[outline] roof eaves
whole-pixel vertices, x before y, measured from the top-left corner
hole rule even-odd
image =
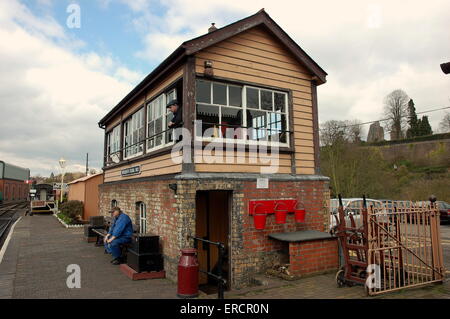
[[[132,102],[134,98],[140,94],[159,78],[165,71],[183,58],[185,54],[185,47],[183,43],[174,51],[162,62],[149,74],[132,90],[128,94],[109,112],[98,122],[99,127],[103,127],[107,121],[113,117],[122,109]]]

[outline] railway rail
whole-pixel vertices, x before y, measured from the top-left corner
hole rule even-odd
[[[0,205],[0,248],[1,246],[3,237],[7,232],[10,226],[14,220],[14,215],[16,214],[17,210],[26,208],[28,206],[28,202],[19,202],[21,203],[17,203],[11,204],[11,203]]]

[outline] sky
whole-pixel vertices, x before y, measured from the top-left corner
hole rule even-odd
[[[67,161],[69,171],[84,171],[86,153],[89,153],[90,167],[99,170],[102,164],[103,148],[103,130],[98,127],[98,121],[182,42],[205,33],[212,22],[221,27],[255,13],[262,8],[329,74],[327,83],[318,88],[319,123],[333,119],[370,121],[383,118],[383,98],[395,89],[402,89],[414,100],[417,112],[450,106],[450,76],[443,74],[438,64],[450,61],[450,0],[408,1],[397,0],[289,1],[249,0],[245,1],[175,0],[160,1],[150,0],[78,0],[1,0],[0,5],[0,159],[13,164],[30,168],[31,174],[47,176],[52,172],[59,173],[58,159],[63,156]],[[445,110],[428,114],[432,127],[436,132]]]

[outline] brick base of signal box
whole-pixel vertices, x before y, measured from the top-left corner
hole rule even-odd
[[[99,186],[101,215],[108,215],[113,199],[130,216],[135,224],[139,223],[138,203],[145,203],[147,210],[147,231],[160,236],[161,252],[164,258],[164,267],[167,279],[177,281],[177,268],[181,249],[193,247],[194,243],[188,236],[196,234],[196,194],[201,191],[230,191],[230,230],[228,246],[228,253],[231,288],[242,288],[252,285],[254,276],[259,273],[263,273],[274,264],[289,263],[289,253],[287,247],[282,242],[269,238],[269,234],[309,230],[328,232],[329,212],[326,206],[329,199],[329,185],[328,178],[321,176],[271,176],[268,189],[259,189],[256,184],[257,176],[250,174],[215,174],[211,173],[197,174],[190,176],[170,176],[105,183]],[[296,199],[302,203],[306,211],[306,217],[304,222],[299,223],[294,220],[294,214],[289,213],[285,224],[276,224],[274,214],[268,215],[265,230],[255,230],[254,217],[249,213],[249,200],[271,200],[275,199]],[[301,274],[312,273],[323,269],[337,268],[337,246],[335,242],[316,243],[318,251],[310,247],[311,243],[293,245],[293,265]],[[170,184],[177,184],[176,192],[169,188]]]
[[[132,280],[136,280],[155,279],[161,279],[166,277],[165,271],[153,272],[143,272],[139,273],[137,272],[126,264],[120,264],[120,269],[126,276]]]
[[[338,244],[337,239],[328,239],[326,240],[322,240],[303,242],[293,242],[289,243],[289,255],[290,263],[289,270],[294,275],[307,275],[335,270],[339,267],[338,248]]]

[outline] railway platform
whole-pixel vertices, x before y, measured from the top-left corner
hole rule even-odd
[[[111,256],[103,254],[103,249],[83,240],[83,229],[65,229],[52,215],[36,215],[32,216],[23,216],[15,225],[0,267],[0,299],[20,298],[53,299],[93,299],[97,298],[116,299],[136,298],[163,299],[176,298],[177,286],[167,279],[158,279],[138,281],[132,281],[123,274],[118,267],[110,264]],[[225,293],[226,299],[245,299],[298,298],[302,299],[315,298],[335,299],[348,298],[450,298],[450,283],[448,279],[441,285],[435,285],[374,297],[366,297],[363,287],[336,288],[334,274],[325,274],[289,282],[264,278],[268,283],[264,285]],[[80,265],[81,274],[81,288],[68,288],[66,282],[68,277],[67,266],[72,264]],[[442,232],[446,269],[450,268],[448,255],[450,251],[450,225],[442,225]],[[217,294],[207,295],[201,294],[200,298],[215,299]]]
[[[118,267],[110,264],[111,256],[103,254],[103,249],[83,241],[83,229],[65,229],[53,215],[28,215],[21,218],[16,224],[10,238],[9,243],[0,266],[0,298],[13,298],[54,299],[58,298],[75,299],[111,298],[115,299],[138,298],[176,298],[176,285],[166,279],[157,279],[142,281],[132,281],[123,274]],[[80,266],[81,280],[81,288],[68,288],[66,281],[71,273],[67,273],[67,266],[74,264]]]

